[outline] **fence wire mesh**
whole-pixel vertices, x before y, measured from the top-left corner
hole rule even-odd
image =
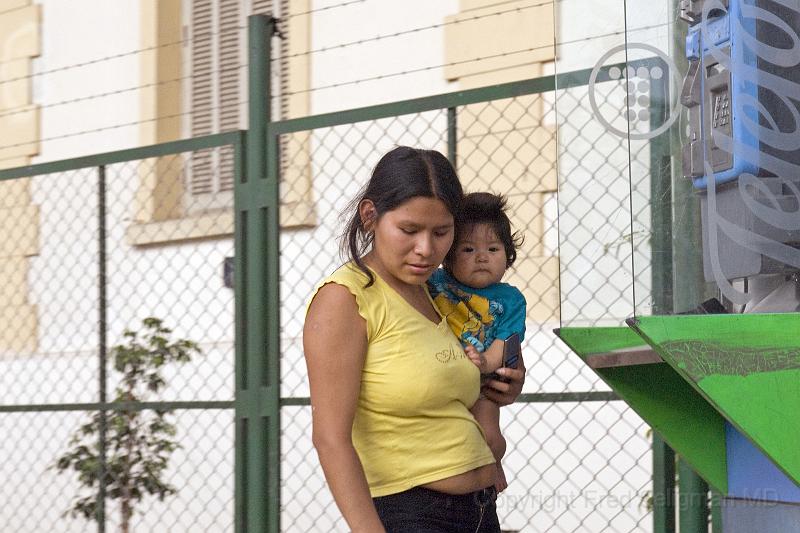
[[[442,109],[286,134],[281,139],[284,175],[299,176],[308,165],[311,185],[305,193],[313,204],[314,219],[312,227],[285,229],[281,233],[282,314],[282,397],[305,397],[308,393],[301,347],[301,333],[306,304],[315,284],[343,262],[337,247],[344,209],[366,182],[379,156],[398,144],[455,152],[458,173],[467,191],[489,190],[506,195],[512,208],[512,224],[525,233],[525,243],[505,280],[521,288],[528,303],[527,331],[523,352],[529,372],[525,390],[529,401],[501,409],[501,426],[509,445],[504,461],[510,487],[498,498],[498,511],[504,531],[560,532],[635,531],[650,530],[652,518],[647,503],[651,473],[648,427],[624,403],[616,401],[583,402],[538,400],[537,394],[609,390],[553,333],[566,311],[570,317],[565,323],[597,324],[601,319],[621,320],[634,312],[630,227],[631,192],[627,141],[587,128],[591,112],[580,108],[588,90],[585,86],[559,91],[558,114],[553,91],[468,104]],[[311,416],[309,407],[293,405],[282,408],[282,527],[287,531],[347,531],[329,491],[310,440]],[[634,164],[649,164],[646,145],[631,156]],[[294,182],[282,181],[282,196],[299,193]],[[640,204],[635,216],[648,225],[649,210]],[[568,167],[567,179],[557,183],[558,166]],[[624,151],[625,163],[615,160]]]
[[[229,531],[233,529],[234,441],[233,380],[234,362],[233,291],[223,283],[223,268],[226,258],[233,257],[233,208],[204,210],[190,192],[187,172],[196,152],[183,152],[150,159],[132,160],[1,182],[6,190],[16,191],[16,197],[4,196],[4,204],[20,206],[16,223],[3,233],[3,263],[6,276],[15,276],[15,299],[3,301],[3,332],[0,349],[0,454],[4,459],[0,467],[0,531],[12,533],[98,530],[92,520],[68,514],[78,495],[95,497],[99,488],[99,426],[84,436],[83,475],[96,474],[88,488],[73,469],[58,471],[58,459],[77,448],[70,438],[99,414],[103,402],[140,400],[153,403],[129,411],[111,403],[106,411],[106,499],[103,525],[106,531],[122,531],[120,474],[112,466],[122,458],[130,462],[129,474],[146,480],[147,466],[137,457],[161,412],[172,427],[160,435],[176,445],[174,451],[151,440],[149,450],[169,460],[159,479],[176,490],[163,499],[149,494],[146,481],[128,487],[143,494],[129,521],[130,531]],[[127,329],[145,335],[144,318],[159,318],[172,334],[160,334],[171,341],[183,339],[197,343],[200,351],[185,363],[166,363],[161,369],[165,386],[133,396],[114,360],[121,346],[128,346]],[[208,173],[217,181],[227,170],[215,167]],[[154,355],[165,355],[157,343],[146,347]],[[121,435],[122,448],[115,449],[113,435]],[[231,145],[212,150],[231,154]],[[113,419],[127,426],[114,428]]]
[[[650,452],[646,425],[620,401],[555,401],[545,394],[597,392],[609,390],[551,332],[562,323],[597,324],[603,318],[629,316],[633,310],[631,253],[647,255],[647,242],[630,234],[631,193],[639,196],[633,218],[647,228],[646,181],[629,184],[630,165],[648,166],[646,144],[627,157],[629,145],[588,126],[584,87],[558,90],[558,113],[554,90],[445,108],[283,134],[280,139],[281,199],[280,266],[281,398],[299,400],[281,407],[281,526],[283,531],[347,531],[330,494],[311,443],[311,422],[301,336],[307,301],[316,283],[341,263],[337,239],[342,227],[341,213],[366,181],[379,155],[401,143],[455,154],[455,164],[467,191],[490,190],[508,195],[514,225],[525,233],[525,244],[506,280],[521,288],[529,304],[524,353],[528,372],[524,401],[501,410],[501,426],[509,444],[504,463],[510,484],[497,503],[504,530],[543,532],[649,531]],[[165,366],[165,388],[149,398],[143,412],[171,409],[177,447],[163,476],[177,491],[163,500],[146,497],[131,519],[135,531],[232,531],[234,527],[234,297],[223,273],[234,255],[232,193],[232,146],[113,163],[102,168],[93,167],[2,182],[15,196],[5,195],[3,204],[19,210],[18,222],[4,234],[0,264],[15,287],[2,311],[6,332],[0,339],[0,407],[0,430],[4,462],[0,467],[0,530],[12,532],[90,530],[88,520],[62,516],[79,487],[77,477],[53,468],[76,429],[98,409],[103,373],[106,399],[111,402],[121,379],[111,360],[114,347],[125,342],[125,329],[141,330],[144,317],[159,317],[177,338],[198,342],[201,352],[188,363]],[[118,504],[108,499],[105,520],[106,530],[118,530],[122,519]]]

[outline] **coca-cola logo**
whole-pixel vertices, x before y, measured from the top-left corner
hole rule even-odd
[[[714,131],[714,141],[717,147],[729,153],[735,152],[746,160],[758,162],[760,168],[776,176],[782,185],[781,193],[795,196],[795,205],[800,205],[800,191],[796,181],[800,176],[800,167],[789,159],[775,154],[780,153],[788,154],[800,150],[800,115],[794,102],[800,102],[800,85],[792,81],[761,68],[753,61],[745,61],[744,54],[753,54],[760,59],[779,67],[790,68],[800,64],[800,41],[796,29],[775,14],[756,5],[740,4],[741,17],[730,17],[731,32],[737,32],[746,46],[730,48],[730,55],[709,36],[709,24],[714,15],[728,10],[721,1],[708,0],[703,6],[700,30],[713,58],[730,71],[734,66],[738,84],[750,83],[758,87],[758,94],[770,94],[783,104],[781,110],[764,106],[756,96],[743,91],[733,103],[733,113],[747,130],[760,141],[757,147],[719,131]],[[725,274],[719,256],[719,231],[738,245],[792,267],[800,269],[800,250],[765,236],[754,233],[721,216],[717,209],[717,185],[712,166],[709,162],[710,154],[706,151],[704,165],[707,182],[708,218],[704,231],[714,278],[724,296],[733,302],[744,305],[753,297],[734,288]],[[776,195],[765,184],[763,179],[744,172],[738,178],[738,191],[743,202],[755,217],[778,229],[800,230],[800,211],[783,211]],[[743,24],[743,20],[766,22],[791,42],[791,48],[777,47],[760,40]],[[790,113],[794,127],[790,130],[780,130],[774,112]],[[800,15],[796,1],[773,0],[790,12]],[[761,197],[761,201],[756,200],[756,193]]]

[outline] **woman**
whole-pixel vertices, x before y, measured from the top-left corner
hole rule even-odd
[[[451,164],[438,152],[398,146],[379,161],[361,197],[354,204],[342,244],[351,261],[321,282],[309,305],[304,330],[304,348],[310,381],[314,444],[335,501],[353,532],[445,532],[468,531],[499,532],[493,489],[496,463],[469,408],[479,396],[479,373],[435,307],[426,289],[426,280],[441,263],[454,240],[454,218],[464,193]],[[525,368],[500,372],[510,382],[491,381],[484,395],[502,404],[511,403],[521,391]]]

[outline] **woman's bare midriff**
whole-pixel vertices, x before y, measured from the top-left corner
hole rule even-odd
[[[493,485],[497,474],[497,466],[493,463],[463,473],[426,484],[421,486],[429,489],[448,494],[465,494],[479,490]]]

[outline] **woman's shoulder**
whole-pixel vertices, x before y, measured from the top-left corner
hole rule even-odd
[[[337,308],[340,314],[346,307],[343,302],[351,299],[355,300],[355,312],[368,322],[368,336],[371,337],[377,324],[381,323],[381,318],[384,313],[381,303],[386,299],[380,295],[379,278],[373,274],[375,282],[366,288],[369,279],[366,273],[362,271],[354,263],[346,263],[338,268],[331,274],[319,282],[311,296],[308,306],[310,309],[311,303],[326,286],[337,285],[338,289],[323,291],[330,293],[325,303]]]
[[[359,269],[358,266],[352,263],[346,263],[338,268],[332,273],[317,283],[311,295],[310,300],[313,300],[320,291],[325,287],[332,284],[340,286],[344,288],[359,300],[365,295],[368,289],[366,286],[369,280],[367,274]]]
[[[356,264],[350,262],[342,265],[338,268],[320,283],[323,284],[332,282],[354,288],[364,288],[369,280],[367,273],[361,270]]]

